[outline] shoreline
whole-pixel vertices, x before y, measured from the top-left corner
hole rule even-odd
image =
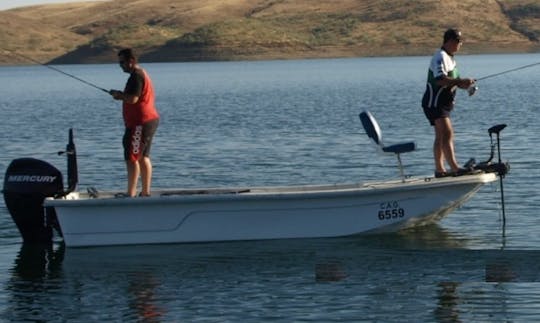
[[[422,50],[409,48],[401,51],[393,50],[371,50],[358,54],[349,48],[338,50],[330,51],[311,51],[304,53],[298,51],[285,53],[272,51],[254,55],[245,54],[227,55],[220,53],[216,53],[213,55],[193,57],[179,56],[176,59],[166,55],[154,54],[151,59],[146,58],[144,54],[140,57],[140,63],[207,62],[250,61],[290,60],[323,59],[357,58],[378,57],[401,57],[430,56],[437,47],[435,46],[429,51],[423,47]],[[487,50],[486,46],[472,45],[471,48],[465,48],[460,51],[459,56],[474,55],[493,55],[516,54],[540,54],[540,45],[534,45],[514,47],[492,47]],[[104,59],[87,61],[87,56],[80,55],[80,59],[71,59],[70,62],[62,62],[62,59],[56,58],[42,61],[41,65],[105,64],[114,62],[114,55],[111,56],[111,60]],[[17,57],[15,52],[12,56],[18,59],[0,61],[0,67],[40,65],[36,62],[29,61],[21,57]],[[36,57],[40,55],[24,53],[24,56],[32,56]]]

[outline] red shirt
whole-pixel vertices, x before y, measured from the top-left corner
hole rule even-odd
[[[131,128],[159,118],[159,115],[155,106],[155,99],[154,90],[151,79],[143,69],[138,68],[130,75],[125,88],[124,93],[139,96],[138,102],[133,104],[123,102],[123,116],[126,128]]]

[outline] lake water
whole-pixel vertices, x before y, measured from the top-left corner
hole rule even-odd
[[[67,322],[85,321],[197,322],[323,321],[421,321],[530,322],[540,319],[540,197],[540,135],[539,65],[480,81],[478,93],[470,98],[461,90],[453,116],[458,160],[462,163],[474,156],[479,162],[489,156],[488,127],[502,123],[509,125],[501,134],[503,159],[511,162],[511,171],[505,179],[506,227],[502,225],[499,183],[487,185],[470,201],[437,224],[392,234],[330,239],[68,249],[57,243],[50,247],[24,246],[2,200],[0,206],[0,315],[4,321]],[[357,114],[370,109],[381,125],[386,143],[415,140],[419,150],[402,156],[408,175],[433,175],[432,151],[433,129],[428,125],[420,107],[430,57],[401,57],[322,60],[143,64],[155,82],[158,107],[162,117],[153,148],[154,187],[205,187],[334,183],[398,178],[395,157],[380,155],[363,132]],[[0,110],[3,116],[0,167],[4,172],[11,160],[22,156],[43,159],[65,171],[65,159],[55,153],[65,148],[69,128],[74,128],[79,160],[80,188],[125,189],[125,174],[121,144],[123,129],[119,104],[101,91],[42,66],[0,67]],[[539,54],[457,56],[461,74],[478,78],[540,61]],[[63,70],[106,89],[123,87],[127,77],[116,64],[58,66]]]

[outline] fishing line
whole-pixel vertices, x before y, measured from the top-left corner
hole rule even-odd
[[[5,49],[1,50],[6,51],[12,54],[20,57],[40,65],[60,73],[64,75],[74,79],[88,85],[100,90],[104,92],[109,93],[109,90],[107,90],[103,88],[91,83],[76,76],[63,71],[47,64],[42,63],[34,59],[19,53]]]

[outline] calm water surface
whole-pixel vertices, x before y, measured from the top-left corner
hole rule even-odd
[[[0,206],[0,316],[7,321],[143,321],[147,322],[196,321],[445,321],[528,322],[540,319],[540,268],[539,169],[540,139],[536,125],[540,122],[539,66],[480,81],[478,93],[472,97],[460,92],[453,117],[457,155],[462,164],[472,156],[481,162],[489,155],[488,127],[501,123],[509,125],[502,133],[503,159],[510,161],[512,170],[505,180],[506,226],[502,226],[498,182],[484,187],[472,200],[436,225],[385,235],[330,239],[71,249],[65,250],[59,242],[47,247],[24,246],[2,200]],[[386,143],[415,140],[419,151],[403,156],[408,175],[432,175],[431,149],[433,133],[419,106],[430,57],[250,62],[143,64],[153,77],[162,118],[153,149],[156,187],[188,187],[308,184],[365,181],[399,176],[394,157],[379,155],[362,130],[357,113],[369,109],[380,122]],[[65,147],[68,128],[73,127],[79,156],[80,188],[124,189],[125,184],[121,142],[123,130],[119,105],[105,93],[41,66],[0,68],[0,110],[3,115],[0,169],[5,170],[12,159],[31,156],[49,161],[64,172],[66,162],[55,153]],[[459,56],[460,73],[476,78],[540,61],[540,54],[517,55]],[[115,64],[107,65],[67,65],[59,68],[105,88],[122,88],[127,76]]]

